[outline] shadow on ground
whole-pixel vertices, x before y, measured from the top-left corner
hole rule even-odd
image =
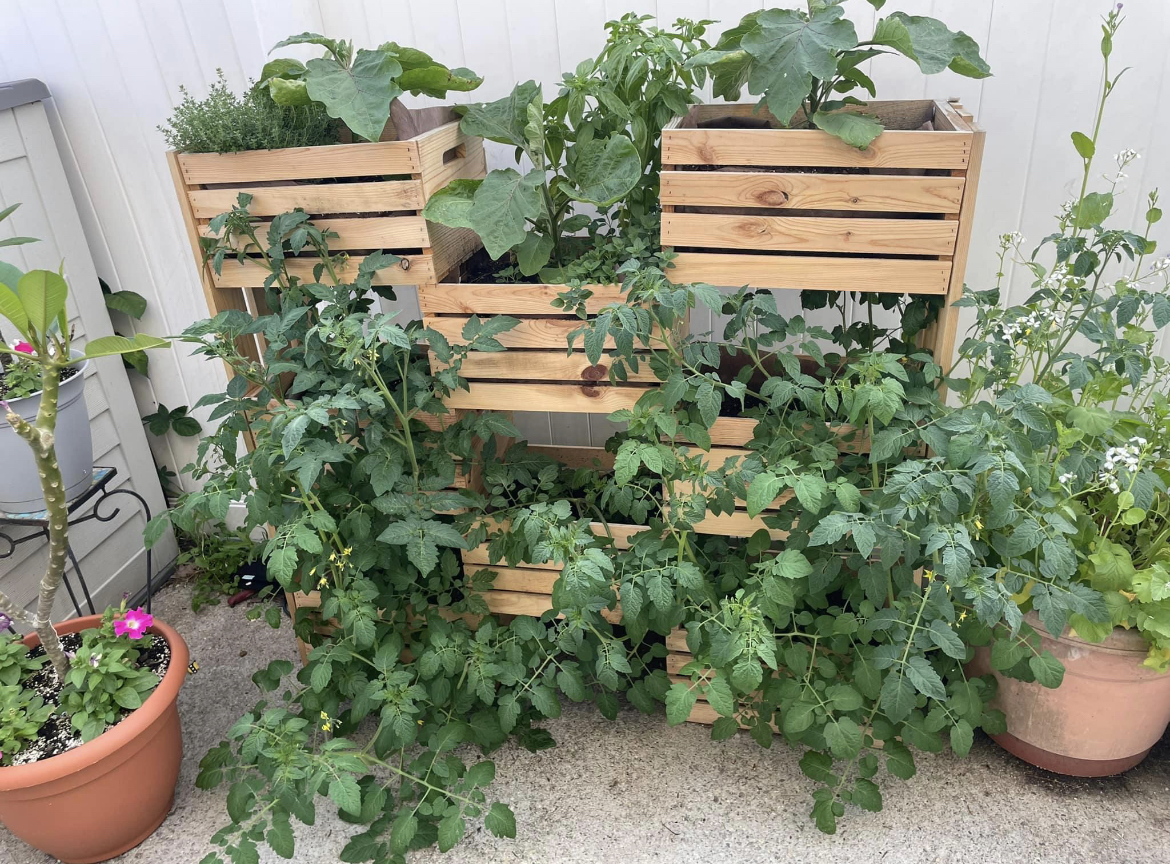
[[[764,752],[745,734],[723,743],[710,742],[707,728],[687,725],[669,729],[661,716],[647,717],[628,709],[611,723],[588,707],[568,706],[560,719],[546,724],[559,746],[534,754],[510,745],[493,755],[498,777],[490,793],[515,809],[519,834],[514,841],[498,840],[479,827],[446,856],[432,850],[410,856],[412,864],[511,862],[523,864],[681,862],[744,864],[785,861],[807,864],[918,864],[922,862],[1077,862],[1165,863],[1170,857],[1170,740],[1164,740],[1141,766],[1120,777],[1098,780],[1064,779],[1019,762],[985,738],[977,739],[970,757],[916,755],[920,773],[908,783],[889,779],[882,813],[848,812],[836,836],[822,836],[808,819],[810,783],[799,771],[796,754],[782,745]],[[117,860],[126,864],[197,864],[210,849],[206,839],[226,821],[223,790],[207,794],[193,788],[197,762],[257,696],[249,676],[278,656],[296,660],[290,630],[272,631],[262,622],[246,622],[242,611],[219,606],[195,615],[189,610],[189,588],[180,582],[162,590],[154,610],[187,638],[201,671],[189,678],[180,698],[186,750],[173,813],[150,840]],[[299,830],[297,864],[335,862],[353,827],[327,815],[328,806],[320,806],[316,828]],[[0,863],[45,864],[51,860],[0,830]],[[268,852],[262,862],[280,861]]]

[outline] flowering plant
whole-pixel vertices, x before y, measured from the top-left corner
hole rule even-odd
[[[0,264],[0,318],[5,329],[22,337],[10,346],[0,337],[0,359],[33,367],[39,380],[33,389],[41,392],[37,415],[32,423],[10,409],[8,402],[0,398],[0,408],[13,431],[29,445],[39,474],[48,520],[48,560],[33,613],[0,592],[0,620],[5,628],[10,624],[25,625],[36,632],[53,671],[55,686],[74,693],[66,708],[87,739],[104,731],[112,715],[102,706],[129,682],[136,694],[145,678],[116,668],[112,659],[105,666],[112,677],[77,676],[75,663],[67,655],[51,619],[56,595],[64,576],[68,546],[68,508],[54,442],[61,377],[65,369],[86,360],[127,354],[168,344],[164,340],[138,333],[133,339],[113,335],[90,340],[82,350],[74,350],[73,335],[66,316],[67,282],[59,272],[37,269],[24,274],[10,264]],[[10,648],[0,654],[0,684],[20,688],[28,669],[5,655],[21,649]],[[25,694],[5,697],[10,707],[16,702],[23,706],[26,727],[41,725],[27,718],[43,716],[46,706]],[[120,682],[116,690],[90,693],[90,686],[105,686],[112,681]],[[16,238],[0,241],[0,245],[32,242],[30,238]],[[0,221],[10,216],[18,204],[0,212]],[[20,683],[10,683],[15,665]],[[86,639],[101,638],[96,634],[87,634]]]
[[[993,453],[986,466],[996,506],[985,517],[998,577],[1025,611],[1034,611],[1049,633],[1060,633],[1068,623],[1091,642],[1105,639],[1116,626],[1137,627],[1151,644],[1147,665],[1165,671],[1170,665],[1170,451],[1170,363],[1153,353],[1157,331],[1170,325],[1170,258],[1146,262],[1156,247],[1149,233],[1162,217],[1156,190],[1148,195],[1143,228],[1135,232],[1106,226],[1127,167],[1139,157],[1132,149],[1118,153],[1101,190],[1092,190],[1097,143],[1107,102],[1121,75],[1109,76],[1112,41],[1122,20],[1119,6],[1105,18],[1101,48],[1105,65],[1104,83],[1091,135],[1074,131],[1071,141],[1084,162],[1079,195],[1060,209],[1056,228],[1030,255],[1022,252],[1023,237],[1015,232],[1000,239],[1000,277],[992,290],[970,293],[959,303],[976,309],[976,322],[959,352],[969,377],[949,381],[959,393],[960,409],[945,427],[954,433],[951,450],[991,445]],[[1023,304],[1001,307],[1004,274],[1010,259],[1030,271],[1033,291]],[[1024,652],[1011,649],[992,653],[995,666],[1027,676]],[[1027,515],[1009,536],[999,531],[1003,515],[1015,509]],[[1068,590],[1052,591],[1053,577],[1073,571],[1079,581]],[[1048,558],[1049,547],[1068,542],[1074,557]],[[1021,476],[1003,470],[1012,459],[1026,470]]]
[[[83,741],[91,740],[116,723],[123,713],[137,709],[160,681],[159,675],[139,664],[143,652],[150,648],[154,638],[145,632],[153,623],[153,617],[142,610],[127,610],[125,599],[119,609],[107,609],[99,626],[81,632],[81,645],[69,657],[70,667],[60,701],[61,710],[69,715],[71,724],[80,734]]]
[[[29,343],[21,341],[15,343],[12,347],[15,352],[0,369],[0,395],[7,399],[17,399],[24,398],[40,390],[40,367],[32,356],[33,350]]]

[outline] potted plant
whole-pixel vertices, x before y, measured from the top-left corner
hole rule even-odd
[[[592,296],[581,305],[582,316],[622,297],[616,268],[629,259],[662,262],[657,248],[657,159],[659,122],[687,105],[706,73],[684,69],[685,60],[708,46],[702,37],[709,22],[680,20],[672,31],[644,25],[649,17],[630,14],[607,24],[608,40],[599,57],[581,63],[573,73],[565,75],[559,95],[546,105],[540,85],[531,81],[517,85],[509,96],[495,102],[458,106],[462,131],[516,148],[517,168],[496,169],[481,180],[456,180],[434,194],[423,211],[428,220],[451,228],[470,229],[483,241],[485,255],[466,264],[462,278],[420,288],[420,306],[426,323],[451,340],[470,316],[504,314],[517,317],[520,323],[501,338],[509,352],[491,356],[469,354],[462,371],[471,384],[468,392],[454,394],[451,407],[509,410],[527,402],[542,410],[603,413],[631,406],[654,379],[642,369],[615,383],[604,357],[589,363],[564,355],[565,337],[579,322],[552,301],[567,284],[588,285]],[[597,217],[581,211],[583,205],[601,210]]]
[[[473,91],[482,81],[468,69],[448,69],[423,52],[391,42],[372,49],[356,49],[352,42],[303,32],[276,45],[321,45],[325,54],[306,63],[286,58],[273,59],[262,68],[259,81],[241,98],[234,97],[221,82],[203,102],[186,96],[162,132],[171,148],[168,157],[188,237],[212,315],[230,309],[258,308],[267,275],[262,263],[246,255],[213,271],[205,253],[209,220],[234,206],[242,192],[250,196],[251,214],[268,219],[299,208],[332,230],[331,249],[354,253],[349,265],[356,271],[367,249],[391,249],[399,253],[398,266],[375,271],[378,286],[433,284],[474,251],[477,243],[471,231],[454,231],[428,224],[420,213],[431,193],[450,180],[483,177],[485,166],[482,141],[460,133],[458,121],[447,107],[407,110],[398,99],[405,93],[442,98],[450,91]],[[306,256],[294,263],[308,276],[315,263]],[[264,350],[249,339],[254,360]]]
[[[16,836],[65,862],[105,861],[137,845],[159,826],[169,811],[181,759],[182,741],[175,701],[186,674],[187,649],[180,635],[142,610],[117,609],[55,625],[51,622],[55,597],[64,573],[68,543],[67,485],[57,457],[62,372],[79,362],[162,346],[166,341],[138,334],[133,340],[115,335],[94,340],[75,351],[64,318],[68,286],[58,273],[36,270],[22,276],[14,291],[0,285],[0,311],[9,327],[25,339],[21,350],[0,342],[0,355],[32,358],[41,376],[36,416],[28,420],[0,401],[8,426],[31,452],[48,516],[49,554],[34,613],[0,593],[0,612],[5,628],[10,622],[32,629],[28,636],[0,643],[0,801],[0,819]],[[133,763],[150,765],[150,771],[135,771],[136,782],[126,783],[126,772]]]
[[[1045,494],[1030,510],[1025,531],[1004,542],[993,542],[1001,578],[1014,595],[1032,632],[1028,641],[981,649],[976,666],[1000,679],[996,703],[1007,715],[1007,730],[995,739],[1013,754],[1049,770],[1081,776],[1113,775],[1138,763],[1166,730],[1170,715],[1170,552],[1167,548],[1170,466],[1166,362],[1154,352],[1156,334],[1170,324],[1170,259],[1149,260],[1156,245],[1149,235],[1162,216],[1156,192],[1150,193],[1143,226],[1135,231],[1107,226],[1127,166],[1139,156],[1130,149],[1116,155],[1103,188],[1092,188],[1101,160],[1097,151],[1106,105],[1120,76],[1109,71],[1113,39],[1123,19],[1116,8],[1107,16],[1103,30],[1104,84],[1091,133],[1073,132],[1072,142],[1083,162],[1078,195],[1062,206],[1056,228],[1030,255],[1023,252],[1020,234],[1005,235],[1000,246],[1001,272],[1009,256],[1032,272],[1034,293],[1022,304],[1002,309],[1000,287],[972,294],[963,304],[975,307],[978,318],[960,353],[969,378],[956,383],[965,409],[951,424],[952,447],[976,434],[1017,436],[1030,442],[1026,456],[1031,482]],[[1053,596],[1047,584],[1054,571],[1037,567],[1031,558],[1054,534],[1070,538],[1072,555],[1055,564],[1078,579],[1074,597]],[[1049,650],[1063,665],[1063,683],[1055,690],[1036,686],[1046,673],[1032,664],[1033,648]],[[1013,491],[1005,486],[996,493],[1000,505]]]
[[[925,75],[949,70],[978,79],[991,74],[974,40],[934,19],[895,12],[879,20],[871,37],[861,41],[841,1],[810,3],[807,10],[775,9],[750,12],[711,49],[689,59],[687,66],[711,73],[715,96],[734,102],[746,87],[759,104],[696,104],[672,119],[662,131],[662,245],[678,251],[672,277],[681,282],[706,282],[724,286],[909,293],[935,298],[947,308],[924,342],[939,358],[951,357],[957,314],[949,306],[961,295],[983,147],[983,134],[961,108],[933,100],[891,102],[859,100],[876,95],[875,86],[861,65],[877,56],[896,53],[911,58]],[[885,0],[868,0],[878,10]]]

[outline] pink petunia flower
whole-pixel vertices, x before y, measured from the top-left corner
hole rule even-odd
[[[32,345],[24,341],[18,341],[12,346],[13,350],[17,352],[31,355],[35,353]]]
[[[128,611],[121,617],[114,621],[115,635],[120,636],[126,636],[133,640],[139,639],[146,634],[146,630],[153,624],[153,616],[147,613],[141,607],[137,609]]]

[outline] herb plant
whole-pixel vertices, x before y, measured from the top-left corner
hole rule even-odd
[[[6,760],[10,763],[13,758],[38,738],[40,729],[56,710],[54,705],[45,702],[40,695],[17,684],[0,684],[0,751],[0,765]],[[14,643],[23,652],[27,653],[27,648],[17,639]]]
[[[443,99],[449,91],[468,91],[476,89],[483,80],[467,68],[449,69],[420,50],[389,42],[372,49],[355,49],[352,41],[332,39],[318,34],[306,32],[283,40],[271,50],[292,45],[310,44],[324,47],[326,55],[302,63],[295,59],[281,58],[270,61],[263,68],[256,92],[268,95],[276,105],[290,107],[316,106],[322,109],[331,117],[339,119],[357,136],[368,141],[378,141],[389,118],[391,102],[406,92]]]
[[[313,103],[302,105],[277,104],[263,91],[252,89],[239,96],[232,93],[221,70],[217,70],[217,81],[209,86],[207,97],[199,101],[181,86],[182,99],[165,125],[159,127],[169,148],[184,153],[231,152],[335,144],[338,140],[337,125],[320,105]]]
[[[914,61],[924,74],[936,74],[946,69],[970,78],[986,78],[991,72],[973,39],[962,31],[952,32],[938,19],[895,12],[878,21],[871,39],[860,41],[853,23],[845,17],[844,0],[809,0],[807,10],[775,9],[747,13],[737,26],[726,31],[714,48],[690,59],[689,66],[708,68],[714,82],[714,96],[737,102],[745,86],[782,126],[817,127],[863,150],[883,131],[879,119],[849,108],[866,104],[851,94],[863,89],[871,98],[877,96],[874,82],[859,68],[867,59],[884,54],[899,53]],[[866,0],[880,11],[886,0]]]

